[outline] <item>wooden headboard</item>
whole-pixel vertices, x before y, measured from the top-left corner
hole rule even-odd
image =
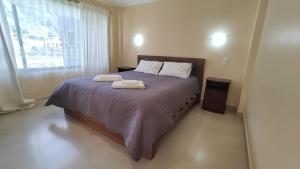
[[[137,59],[137,63],[141,62],[140,61],[140,60],[157,61],[163,62],[166,61],[175,62],[179,62],[192,63],[193,67],[191,74],[191,76],[195,76],[199,81],[200,87],[200,95],[201,97],[201,93],[203,84],[203,80],[205,64],[205,59],[201,58],[194,58],[178,57],[160,56],[141,55],[138,55]]]

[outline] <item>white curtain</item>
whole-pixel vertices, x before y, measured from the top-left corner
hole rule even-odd
[[[26,108],[26,107],[30,107],[34,105],[34,100],[28,100],[24,99],[22,92],[20,88],[19,83],[16,72],[15,65],[16,65],[15,60],[15,56],[12,43],[10,39],[9,29],[8,28],[8,24],[5,16],[3,3],[0,0],[0,113],[5,113]]]
[[[83,35],[84,43],[83,48],[85,59],[85,69],[86,75],[90,76],[94,76],[101,73],[107,73],[109,70],[109,65],[108,42],[108,29],[109,15],[109,11],[89,4],[83,3],[82,6],[83,11],[82,14],[83,28],[84,32]]]
[[[15,63],[11,65],[14,71],[14,84],[18,86],[21,94],[28,98],[40,98],[49,96],[55,87],[60,83],[71,78],[85,75],[92,76],[103,73],[107,73],[109,69],[108,43],[109,11],[84,2],[76,3],[65,0],[0,0],[3,2],[1,12],[7,21],[6,25],[9,31],[10,36],[2,41],[6,43],[11,40],[11,49],[14,54],[8,53],[8,58]],[[0,91],[4,83],[0,82]],[[12,75],[7,74],[7,76],[12,77]]]

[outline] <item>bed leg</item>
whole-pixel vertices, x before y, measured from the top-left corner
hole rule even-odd
[[[155,150],[154,146],[150,146],[152,147],[148,149],[144,155],[144,158],[150,160],[152,160],[154,158],[155,154]]]

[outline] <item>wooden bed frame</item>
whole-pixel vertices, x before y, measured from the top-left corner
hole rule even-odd
[[[182,106],[173,116],[174,121],[176,121],[195,104],[199,103],[200,101],[201,93],[203,82],[203,78],[205,62],[205,59],[197,58],[192,58],[174,57],[158,56],[138,55],[137,61],[140,62],[140,60],[156,61],[160,61],[162,62],[166,61],[177,62],[181,62],[192,63],[193,65],[193,69],[191,73],[191,76],[195,76],[199,81],[199,89],[200,93],[197,93],[186,101]],[[124,145],[124,141],[121,135],[117,133],[112,132],[105,128],[105,125],[100,123],[96,120],[92,118],[87,116],[80,112],[76,112],[68,109],[64,109],[65,114],[68,115],[82,123],[86,125],[100,133],[108,137],[114,141],[120,144]],[[155,143],[151,148],[147,150],[144,156],[147,159],[152,160],[155,154]]]

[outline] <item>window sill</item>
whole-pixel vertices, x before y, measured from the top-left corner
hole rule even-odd
[[[82,66],[69,66],[67,67],[57,67],[41,68],[35,68],[19,69],[17,70],[18,72],[23,74],[30,73],[46,72],[64,71],[71,71],[78,70],[82,70]]]

